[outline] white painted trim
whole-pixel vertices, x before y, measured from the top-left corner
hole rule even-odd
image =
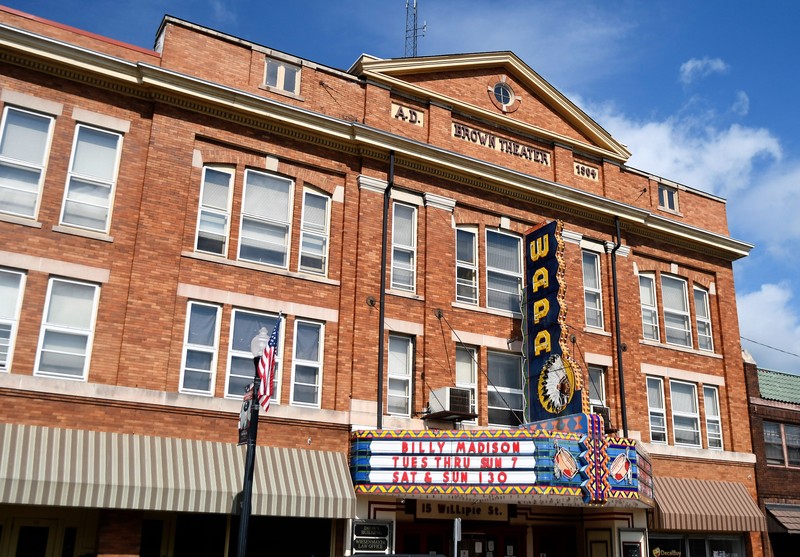
[[[456,203],[455,199],[445,197],[430,193],[425,193],[424,196],[426,206],[434,207],[452,212],[454,210]]]
[[[600,354],[586,352],[584,358],[585,362],[589,364],[608,367],[609,368],[613,366],[613,360],[611,356]]]
[[[564,229],[566,230],[562,230],[562,239],[566,242],[580,245],[583,237],[582,233]]]
[[[73,107],[72,118],[77,121],[83,123],[100,127],[122,133],[129,133],[130,129],[130,121],[103,114],[76,107]]]
[[[410,204],[417,206],[422,206],[424,202],[422,195],[416,194],[409,192],[392,188],[390,195],[391,199],[402,202]]]
[[[0,251],[0,265],[19,268],[42,273],[57,275],[68,278],[101,283],[108,283],[110,278],[110,270],[46,258],[26,255],[12,252]]]
[[[359,188],[362,189],[378,193],[383,194],[388,186],[388,182],[380,179],[364,175],[358,175],[357,181]]]
[[[725,386],[725,378],[707,374],[678,369],[644,363],[641,363],[641,373],[647,375],[696,383],[701,383],[705,385]]]
[[[338,322],[338,311],[332,309],[307,305],[221,290],[182,283],[178,283],[177,292],[178,296],[200,301],[211,302],[221,304],[227,304],[247,309],[260,310],[275,313],[281,312],[298,317],[327,322]]]
[[[57,117],[62,115],[63,109],[63,104],[56,102],[39,98],[34,96],[4,88],[0,94],[0,100],[4,103],[10,104],[18,107],[25,108],[40,112]]]
[[[603,242],[599,241],[581,238],[580,243],[581,249],[598,253],[605,253],[605,247]]]
[[[384,322],[386,327],[390,333],[399,333],[409,335],[420,336],[424,336],[424,325],[417,323],[396,319],[385,318]]]
[[[463,331],[454,330],[451,334],[452,340],[469,345],[482,346],[489,348],[509,351],[509,339],[501,337],[497,337]],[[516,341],[511,344],[513,348],[519,341]]]

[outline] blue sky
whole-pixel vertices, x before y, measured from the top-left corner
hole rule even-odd
[[[419,23],[428,23],[424,36],[418,39],[418,55],[511,50],[632,150],[630,165],[726,198],[731,236],[756,245],[750,256],[734,264],[742,343],[761,367],[800,373],[800,222],[800,78],[798,74],[800,3],[783,0],[755,4],[738,0],[562,1],[418,0]],[[152,47],[156,31],[165,13],[335,68],[347,69],[363,52],[387,59],[405,55],[405,0],[315,0],[270,2],[243,0],[114,0],[5,1],[10,7],[143,47]]]

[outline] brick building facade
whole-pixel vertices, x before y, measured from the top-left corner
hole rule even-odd
[[[759,503],[767,518],[768,532],[763,533],[765,555],[780,557],[796,554],[800,531],[800,376],[758,368],[751,358],[746,358],[745,363],[750,409],[751,428],[754,452],[757,456],[756,475]]]
[[[251,529],[279,532],[274,551],[306,555],[354,553],[354,524],[389,524],[388,552],[480,556],[642,555],[651,550],[761,557],[763,517],[755,507],[756,486],[738,330],[732,264],[752,247],[728,235],[724,199],[626,165],[628,150],[511,52],[386,60],[365,56],[344,72],[171,17],[164,18],[151,51],[2,8],[0,190],[1,364],[0,552],[51,555],[178,555],[234,551],[243,454],[235,444],[243,388],[253,374],[249,342],[260,328],[281,330],[273,406],[261,420]],[[361,432],[449,431],[476,438],[526,423],[536,384],[522,360],[530,309],[520,305],[529,230],[550,222],[562,222],[565,330],[561,347],[574,363],[568,395],[577,397],[588,421],[594,411],[605,415],[608,436],[589,437],[592,446],[623,445],[622,464],[651,462],[656,502],[641,492],[589,506],[578,496],[580,475],[563,490],[555,480],[534,493],[476,496],[485,486],[466,485],[463,497],[432,497],[353,489],[348,449]],[[502,521],[464,520],[461,545],[451,547],[459,506],[425,517],[426,501],[453,501],[502,516]],[[443,387],[469,396],[458,421],[433,420]],[[556,423],[554,432],[530,427],[524,436],[585,443],[587,436]]]

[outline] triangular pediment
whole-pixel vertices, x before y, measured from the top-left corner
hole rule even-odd
[[[379,59],[364,54],[353,66],[349,72],[402,94],[451,107],[454,112],[475,118],[574,148],[579,151],[624,163],[631,155],[627,148],[527,65],[512,52],[480,53],[392,59]],[[493,87],[500,82],[508,84],[515,100],[509,105],[502,105],[494,98]]]

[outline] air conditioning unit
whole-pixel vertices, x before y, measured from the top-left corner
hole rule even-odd
[[[604,433],[611,433],[616,431],[611,424],[610,415],[610,411],[607,406],[593,405],[592,408],[592,413],[596,414],[602,417],[604,426]]]
[[[471,389],[452,387],[444,387],[431,391],[429,400],[430,414],[434,415],[442,413],[463,414],[469,414],[474,416],[471,409]]]

